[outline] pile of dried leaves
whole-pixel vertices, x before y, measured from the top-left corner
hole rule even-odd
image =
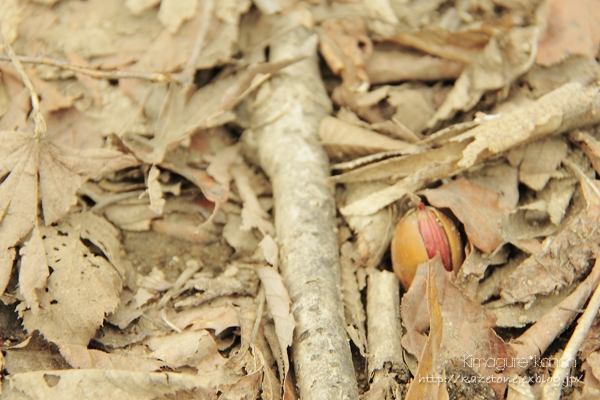
[[[328,399],[472,398],[489,399],[592,399],[600,396],[600,292],[593,293],[600,281],[600,185],[595,175],[600,174],[600,2],[581,0],[381,0],[375,1],[183,0],[3,0],[0,4],[0,184],[0,392],[5,399],[201,398]],[[396,221],[418,200],[448,211],[460,225],[467,257],[459,270],[446,272],[438,257],[420,266],[411,287],[404,292],[390,269],[389,247]]]

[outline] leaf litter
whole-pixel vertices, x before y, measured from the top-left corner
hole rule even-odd
[[[332,286],[338,288],[343,329],[352,345],[351,370],[356,372],[357,391],[365,398],[549,398],[559,398],[550,376],[568,377],[561,394],[566,398],[595,397],[599,389],[597,321],[572,336],[572,327],[598,283],[598,175],[600,169],[597,6],[590,3],[498,1],[334,3],[250,1],[125,1],[2,3],[0,23],[6,57],[0,59],[0,325],[2,378],[0,392],[8,398],[103,398],[120,394],[134,399],[184,395],[203,398],[304,398],[298,341],[306,339],[305,312],[288,293],[287,248],[279,239],[287,224],[274,213],[284,194],[275,192],[263,168],[268,165],[255,133],[256,110],[288,66],[312,60],[318,48],[322,80],[335,107],[334,114],[319,121],[318,138],[332,165],[329,183],[337,205],[338,272]],[[447,273],[436,258],[420,266],[413,284],[405,294],[377,274],[390,269],[388,251],[395,222],[419,199],[447,211],[459,222],[468,257],[459,269]],[[307,39],[283,57],[270,54],[279,40],[298,28],[310,31]],[[580,349],[571,372],[538,360],[560,360],[567,341]],[[382,322],[370,303],[386,299],[393,306],[380,312],[393,322]],[[291,110],[272,110],[263,123],[275,122]],[[394,346],[379,346],[386,340],[395,340]],[[7,328],[22,325],[19,335]]]

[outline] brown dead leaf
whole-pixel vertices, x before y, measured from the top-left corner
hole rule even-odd
[[[4,1],[0,4],[0,37],[4,38],[11,44],[17,37],[17,28],[22,16],[22,11],[17,0],[10,0]],[[4,45],[0,43],[0,51],[4,52]]]
[[[496,29],[490,26],[484,26],[481,28],[455,32],[439,28],[425,29],[409,32],[399,32],[387,40],[406,46],[411,47],[436,56],[465,64],[469,64],[476,61],[479,53],[483,50],[495,33]]]
[[[441,347],[445,329],[443,316],[440,307],[439,291],[443,290],[436,287],[436,277],[434,274],[435,264],[441,265],[440,258],[436,257],[437,262],[428,263],[427,284],[426,296],[421,292],[421,296],[427,300],[425,302],[428,306],[427,313],[431,319],[429,324],[430,328],[429,335],[423,349],[423,352],[419,354],[420,360],[415,377],[410,386],[406,396],[406,400],[414,400],[426,398],[445,400],[449,398],[447,391],[444,372],[440,370],[442,366],[441,357]],[[420,287],[425,290],[425,285]],[[435,384],[432,384],[431,379],[433,379]]]
[[[600,241],[596,227],[600,212],[600,193],[597,187],[597,181],[592,181],[579,170],[573,163],[568,163],[577,173],[587,203],[586,207],[568,221],[563,228],[542,251],[527,258],[507,280],[503,282],[502,298],[509,303],[520,302],[526,303],[534,300],[537,294],[549,294],[570,284],[582,276],[589,267],[589,260],[597,257]]]
[[[489,254],[493,252],[504,242],[501,232],[501,216],[507,211],[500,208],[498,204],[499,196],[495,191],[475,184],[464,178],[461,178],[435,189],[427,189],[421,192],[429,201],[433,205],[439,208],[450,208],[456,217],[464,224],[466,233],[471,243],[481,250]]]
[[[132,156],[108,149],[78,150],[55,146],[52,142],[43,139],[37,140],[27,133],[18,131],[1,131],[0,140],[3,144],[0,150],[0,176],[6,177],[0,186],[0,244],[0,258],[2,262],[0,266],[0,292],[4,292],[12,266],[5,261],[9,259],[7,252],[34,227],[37,220],[38,191],[42,206],[44,221],[49,224],[59,220],[77,202],[76,191],[87,178],[98,179],[112,171],[136,165],[137,161]]]
[[[538,41],[538,51],[535,62],[542,65],[549,65],[562,60],[570,55],[587,55],[593,57],[597,55],[600,38],[600,5],[597,1],[589,0],[552,0],[543,6],[542,11],[539,16],[545,20],[545,29]]]
[[[450,60],[434,57],[400,49],[378,49],[376,46],[371,56],[367,61],[365,65],[365,69],[369,77],[371,84],[379,84],[404,81],[426,81],[447,80],[456,79],[460,74],[464,68],[464,64]]]
[[[477,55],[476,60],[464,69],[448,96],[427,125],[430,129],[440,122],[453,116],[456,111],[468,111],[477,104],[485,92],[506,88],[518,77],[528,71],[534,61],[537,36],[537,27],[514,27],[506,35],[498,34],[492,37],[484,49]]]
[[[108,261],[105,252],[102,256],[93,254],[85,243],[86,239],[99,244],[115,240],[117,232],[115,228],[102,218],[90,213],[70,214],[55,227],[38,227],[42,237],[50,272],[45,290],[37,290],[39,310],[25,303],[19,304],[19,310],[23,318],[23,324],[28,331],[38,330],[49,340],[56,343],[76,344],[86,346],[104,319],[105,315],[115,310],[119,301],[119,294],[122,289],[122,275],[117,266]]]
[[[367,34],[367,28],[365,23],[362,19],[355,17],[348,17],[344,19],[327,19],[322,24],[322,32],[320,46],[320,51],[329,66],[334,73],[341,76],[345,86],[354,91],[367,91],[369,84],[369,79],[364,69],[365,60],[369,57],[372,51],[372,44],[370,39]]]
[[[579,131],[568,134],[569,140],[577,144],[583,151],[593,166],[597,174],[600,174],[600,142],[588,133]]]
[[[459,289],[450,282],[450,273],[444,269],[439,256],[429,262],[429,276],[427,288],[427,295],[429,307],[427,314],[434,313],[437,306],[439,315],[431,317],[430,337],[438,329],[438,349],[432,362],[437,366],[444,365],[455,359],[463,368],[467,368],[484,377],[496,377],[490,385],[496,393],[496,398],[501,398],[507,383],[502,378],[508,376],[510,365],[490,365],[476,360],[509,360],[516,355],[515,351],[498,336],[492,328],[495,326],[495,316],[488,310],[464,296]],[[425,292],[425,284],[420,284],[417,290],[413,291],[411,296],[415,302],[420,297],[420,302],[424,304]],[[420,267],[417,276],[424,276],[424,268]],[[435,318],[439,318],[439,325],[435,326]],[[461,332],[469,332],[469,335],[462,335]],[[432,289],[438,293],[431,295]],[[428,353],[424,350],[423,357]],[[432,340],[428,339],[427,344]]]
[[[546,184],[555,173],[560,164],[562,159],[566,157],[568,148],[566,142],[561,138],[546,138],[548,139],[537,140],[530,144],[512,150],[507,156],[512,165],[519,168],[519,180],[532,189],[536,191],[543,189]]]

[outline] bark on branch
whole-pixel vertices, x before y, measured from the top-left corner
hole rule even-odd
[[[297,323],[292,348],[293,360],[301,399],[358,399],[358,390],[343,315],[343,307],[340,297],[339,254],[335,218],[336,209],[332,195],[324,180],[329,176],[328,158],[318,139],[318,127],[321,119],[331,111],[331,105],[319,74],[317,59],[315,55],[283,69],[259,89],[252,113],[251,125],[258,141],[258,154],[261,165],[271,179],[275,201],[275,222],[280,249],[281,271],[293,303],[292,308]],[[306,41],[309,35],[304,28],[298,28],[275,41],[270,48],[270,57],[274,60],[284,57]]]

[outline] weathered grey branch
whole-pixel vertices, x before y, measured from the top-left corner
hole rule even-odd
[[[402,331],[400,313],[399,280],[391,271],[380,271],[373,268],[368,274],[367,295],[367,304],[368,340],[369,350],[368,365],[369,377],[372,381],[372,388],[380,381],[390,376],[394,378],[391,382],[397,379],[408,381],[408,368],[404,362],[401,345]]]
[[[336,231],[334,199],[325,181],[329,174],[328,158],[318,139],[318,127],[322,118],[330,112],[331,106],[320,77],[316,54],[278,72],[259,90],[252,112],[251,125],[258,142],[258,153],[261,165],[271,179],[275,201],[275,216],[277,239],[280,246],[281,272],[293,303],[292,308],[297,324],[292,347],[293,361],[301,398],[305,400],[316,399],[358,399],[357,385],[345,328],[340,291],[339,253]],[[305,28],[298,28],[276,40],[270,48],[271,59],[275,60],[284,57],[305,42],[309,36]]]

